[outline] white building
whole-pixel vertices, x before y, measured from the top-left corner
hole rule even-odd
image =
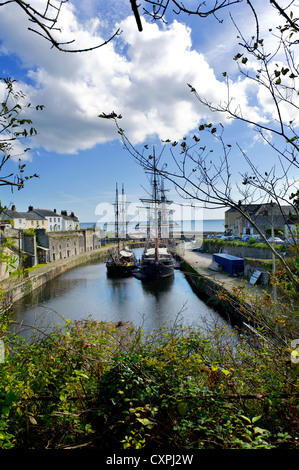
[[[34,212],[20,212],[16,210],[16,206],[14,204],[11,209],[4,209],[1,215],[1,220],[5,223],[10,224],[14,228],[20,230],[26,230],[30,228],[36,229],[39,228],[39,229],[43,228],[47,230],[48,228],[47,220],[42,216]]]
[[[80,229],[80,225],[79,220],[74,214],[72,211],[68,216],[67,211],[61,211],[62,223],[62,230],[65,231],[74,230],[78,230]]]
[[[32,212],[40,216],[45,218],[48,222],[48,231],[52,232],[53,231],[59,231],[63,230],[62,227],[62,216],[58,214],[55,208],[53,211],[46,209],[36,209],[29,205],[28,212]]]

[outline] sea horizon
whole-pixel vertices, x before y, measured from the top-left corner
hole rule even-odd
[[[205,219],[203,220],[185,220],[181,221],[177,220],[174,220],[174,231],[176,232],[180,231],[197,232],[224,232],[224,219]],[[101,229],[105,229],[109,231],[114,231],[115,222],[108,223],[109,227],[105,227],[105,223],[101,222],[80,222],[81,229],[92,228],[96,227]],[[140,231],[144,231],[146,226],[146,222],[140,222],[139,224],[135,222],[127,222],[127,233],[138,233],[140,229]],[[141,224],[143,228],[139,228]]]

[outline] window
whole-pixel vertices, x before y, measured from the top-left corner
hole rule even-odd
[[[19,224],[23,223],[22,222],[21,218],[20,220],[19,218]]]
[[[44,220],[42,220],[42,225],[44,225]]]
[[[31,221],[31,225],[33,226],[34,225],[34,221]]]
[[[52,218],[49,218],[49,222],[52,223]]]
[[[56,222],[56,218],[54,218],[54,224]]]

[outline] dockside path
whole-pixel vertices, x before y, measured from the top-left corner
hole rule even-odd
[[[210,279],[231,293],[233,293],[238,286],[242,286],[248,294],[248,296],[256,295],[257,296],[261,296],[265,290],[268,290],[266,286],[254,285],[250,284],[245,278],[233,277],[223,271],[218,271],[214,269],[213,255],[208,253],[202,253],[191,250],[195,247],[190,243],[182,243],[176,247],[178,256],[188,263],[202,277]]]

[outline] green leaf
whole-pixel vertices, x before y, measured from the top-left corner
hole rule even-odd
[[[137,422],[138,421],[145,426],[150,426],[152,427],[154,423],[148,419],[146,418],[137,418]]]
[[[5,401],[7,405],[11,405],[12,403],[16,398],[15,392],[11,391],[9,392],[8,393],[5,398]]]
[[[241,58],[243,54],[238,53],[238,54],[232,59],[236,61]]]
[[[258,434],[263,434],[265,431],[266,430],[259,427],[254,427],[254,432]]]
[[[188,87],[189,87],[191,92],[196,92],[196,89],[191,85],[187,83]]]
[[[251,420],[247,417],[243,415],[241,415],[242,418],[247,421],[251,424]]]
[[[252,418],[252,423],[254,423],[259,420],[262,416],[263,415],[260,415]]]
[[[2,414],[4,415],[8,415],[10,410],[10,407],[8,406],[3,406],[2,409]]]
[[[178,411],[181,416],[182,416],[186,415],[189,410],[189,406],[188,403],[184,402],[180,402],[178,405]]]
[[[33,416],[29,415],[29,419],[31,423],[31,424],[36,425],[37,425],[37,421],[36,420]]]

